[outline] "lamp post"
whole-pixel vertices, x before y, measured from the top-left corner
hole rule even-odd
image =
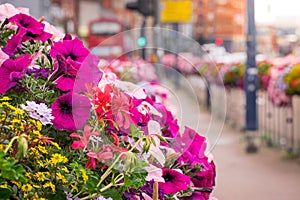
[[[246,151],[249,153],[253,153],[257,151],[257,148],[254,142],[255,135],[249,133],[251,132],[255,133],[258,128],[257,116],[256,95],[258,85],[257,78],[256,55],[256,32],[255,28],[254,9],[254,0],[247,0],[247,58],[245,74],[245,78],[244,85],[246,100],[245,125],[246,136],[247,140],[247,147]]]

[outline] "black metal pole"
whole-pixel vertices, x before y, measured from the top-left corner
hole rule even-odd
[[[245,82],[244,86],[246,98],[246,116],[245,118],[246,122],[245,131],[257,131],[258,127],[257,114],[256,95],[258,86],[256,62],[255,55],[256,57],[256,34],[254,14],[254,0],[247,0],[247,60],[245,74]],[[256,152],[257,148],[253,141],[253,137],[248,135],[247,137],[248,141],[247,152]]]
[[[175,62],[175,66],[174,67],[175,71],[174,74],[175,72],[174,80],[175,86],[178,90],[179,86],[179,81],[180,75],[179,77],[178,62],[178,52],[179,54],[178,37],[179,25],[178,23],[174,23],[173,25],[174,33],[174,48]]]
[[[146,22],[146,18],[144,15],[143,22],[141,28],[140,37],[142,37],[146,38],[145,30]],[[143,47],[142,46],[141,52],[141,56],[143,60],[146,60],[146,49]]]

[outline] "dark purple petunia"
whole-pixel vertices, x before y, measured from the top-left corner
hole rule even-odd
[[[37,78],[42,77],[46,79],[46,77],[47,79],[52,70],[49,68],[33,68],[31,69],[27,69],[26,73],[29,75],[33,75],[34,78]]]
[[[144,186],[143,186],[138,189],[136,189],[130,188],[128,191],[124,192],[124,197],[129,200],[136,199],[136,197],[139,197],[140,200],[144,200],[143,193],[147,194],[149,196],[153,196],[153,188],[154,180],[150,180],[152,181],[147,181]],[[158,193],[158,199],[160,200],[164,200],[164,193],[162,188],[159,188]]]
[[[44,30],[45,24],[42,23],[37,21],[37,20],[30,16],[22,13],[18,14],[17,14],[10,18],[9,17],[9,22],[16,24],[19,28],[19,29],[23,29],[27,31],[25,32],[29,32],[32,34],[42,34]]]
[[[21,56],[14,60],[12,59],[8,59],[4,62],[0,68],[0,94],[5,94],[8,90],[17,85],[17,81],[22,79],[23,74],[25,73],[28,67],[28,66],[31,62],[30,55],[26,54]]]
[[[90,117],[90,107],[91,107],[89,99],[87,97],[76,94],[73,94],[69,92],[70,93],[65,94],[61,96],[53,103],[51,107],[54,118],[52,122],[55,128],[61,130],[73,131],[78,128],[79,129],[80,129],[86,124],[86,120]]]
[[[83,62],[88,55],[89,54],[89,50],[88,49],[84,47],[83,42],[81,41],[77,38],[76,38],[72,40],[66,40],[58,42],[54,42],[54,46],[51,48],[50,55],[54,58],[56,58],[57,55],[62,55],[66,60],[70,59],[73,61],[79,62]]]
[[[177,192],[186,190],[190,184],[190,177],[181,173],[177,171],[172,169],[164,168],[163,171],[163,177],[165,181],[163,184],[163,182],[159,182],[159,187],[163,188],[164,193],[167,194],[172,194],[177,193]]]

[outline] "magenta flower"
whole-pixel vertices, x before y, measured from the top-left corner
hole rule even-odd
[[[91,107],[89,99],[86,97],[76,94],[68,93],[61,96],[53,103],[51,107],[52,109],[52,114],[54,118],[52,122],[55,128],[61,130],[73,131],[77,128],[79,129],[83,127],[85,125],[86,121],[90,116],[90,107]]]
[[[208,159],[209,158],[204,157],[206,158],[198,159],[194,160],[191,164],[192,168],[193,167],[197,164],[199,164],[203,167],[202,171],[197,173],[196,176],[192,177],[191,181],[192,181],[195,187],[206,188],[212,188],[215,184],[215,180],[216,174],[215,165],[213,161],[209,162]]]
[[[34,40],[38,40],[44,42],[48,40],[48,39],[52,37],[52,34],[48,33],[43,31],[41,34],[32,34],[31,32],[27,32],[24,36],[22,40],[23,41],[27,41],[32,39]]]
[[[14,60],[12,59],[8,59],[4,62],[0,68],[0,94],[5,94],[8,90],[17,85],[17,81],[22,79],[23,74],[25,73],[27,68],[31,62],[30,56],[31,55],[28,54],[20,56]]]
[[[88,55],[89,54],[89,50],[88,49],[84,47],[83,43],[77,38],[76,38],[72,40],[66,40],[58,42],[54,42],[54,46],[51,48],[50,55],[54,58],[56,58],[57,55],[62,55],[67,61],[69,58],[73,61],[79,62],[83,62]]]
[[[153,105],[157,110],[159,112],[162,114],[162,118],[158,116],[154,118],[159,122],[162,127],[165,127],[162,132],[163,136],[173,138],[177,136],[179,132],[179,127],[177,121],[177,119],[174,119],[172,113],[161,103],[153,103]]]
[[[5,47],[2,49],[7,55],[12,56],[18,52],[18,48],[21,48],[21,43],[23,39],[23,37],[26,33],[26,30],[24,29],[20,29],[17,34],[13,35],[8,41]]]
[[[25,14],[20,13],[15,15],[9,19],[9,22],[16,24],[19,28],[20,29],[24,29],[27,31],[25,32],[29,32],[32,34],[42,34],[44,30],[45,25],[42,23],[37,21],[37,20],[30,16]]]
[[[202,136],[200,136],[197,132],[192,129],[188,128],[190,127],[185,127],[185,130],[183,135],[182,136],[178,135],[176,139],[176,141],[174,149],[178,152],[182,152],[182,154],[178,159],[178,161],[183,163],[192,162],[196,159],[199,158],[203,158],[204,156],[204,152],[206,148],[206,141],[205,143],[206,138]]]
[[[165,182],[159,182],[159,186],[163,188],[165,194],[173,194],[183,190],[186,190],[190,184],[190,177],[179,172],[175,170],[171,169],[164,168],[163,171],[163,177],[165,180]]]
[[[87,87],[93,87],[97,86],[99,82],[102,78],[103,73],[100,71],[98,67],[99,59],[98,57],[92,54],[88,54],[84,61],[81,65],[79,70],[77,72],[76,79],[74,85],[73,91],[77,93],[79,93],[87,91]]]

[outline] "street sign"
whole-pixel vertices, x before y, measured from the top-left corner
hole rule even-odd
[[[190,22],[192,18],[192,1],[190,0],[162,0],[161,3],[161,22],[166,23],[177,23]]]

